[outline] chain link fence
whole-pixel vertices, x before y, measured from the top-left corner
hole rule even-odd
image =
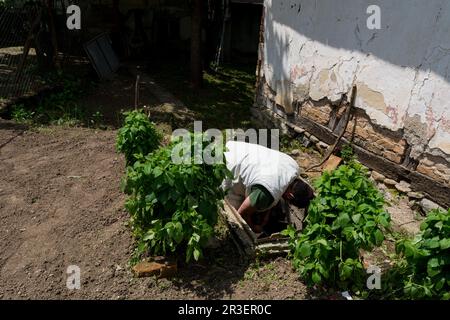
[[[66,9],[70,4],[76,4],[80,1],[58,0],[49,1],[43,0],[27,1],[13,0],[0,0],[0,108],[4,104],[23,96],[32,95],[38,92],[47,85],[44,74],[55,65],[60,67],[70,63],[70,55],[77,33],[69,33],[65,27]],[[52,11],[48,7],[48,3],[52,3]]]
[[[38,71],[38,63],[37,59],[36,48],[30,47],[29,52],[25,59],[23,54],[26,41],[29,36],[32,21],[36,19],[39,9],[39,3],[15,1],[6,1],[0,4],[0,103],[6,101],[29,94],[38,89],[41,83]]]

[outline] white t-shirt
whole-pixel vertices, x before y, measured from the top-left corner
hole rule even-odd
[[[233,183],[237,183],[241,182],[245,187],[247,196],[251,191],[252,186],[257,185],[261,185],[265,187],[273,197],[274,201],[270,208],[276,205],[288,187],[299,174],[299,167],[296,161],[287,154],[258,145],[242,142],[230,141],[226,143],[226,150],[225,155],[227,167],[233,175]]]

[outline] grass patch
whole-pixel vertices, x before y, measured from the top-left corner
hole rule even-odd
[[[81,96],[86,94],[89,89],[94,83],[83,81],[79,78],[67,75],[61,72],[51,74],[45,76],[48,82],[61,89],[41,98],[37,101],[24,104],[13,105],[5,115],[6,118],[9,118],[19,123],[24,123],[33,126],[51,125],[70,126],[82,126],[100,129],[105,129],[103,115],[99,110],[92,113],[87,112],[85,107],[80,104],[79,100]]]
[[[181,65],[168,64],[151,65],[148,70],[149,74],[160,84],[182,101],[187,107],[196,113],[197,120],[203,121],[203,129],[216,128],[220,129],[233,128],[249,128],[251,124],[251,118],[250,107],[253,105],[255,92],[255,67],[246,65],[226,65],[220,68],[217,73],[210,71],[205,71],[203,87],[198,92],[194,91],[190,88],[189,77],[189,67],[185,65]]]
[[[299,139],[291,137],[287,135],[282,135],[280,141],[280,151],[284,152],[285,153],[289,153],[293,151],[294,150],[299,150],[303,152],[310,151],[311,151],[302,144]]]
[[[312,146],[306,147],[301,143],[300,137],[292,137],[288,135],[282,135],[280,138],[280,151],[289,154],[294,150],[298,150],[302,153],[309,153],[307,154],[322,156],[322,154]]]

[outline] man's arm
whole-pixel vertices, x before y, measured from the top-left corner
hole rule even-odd
[[[247,197],[241,205],[238,210],[238,212],[251,228],[253,229],[252,217],[253,215],[256,211],[257,210],[256,207],[252,206],[250,197],[251,196]]]
[[[252,217],[256,211],[263,211],[270,207],[270,206],[274,200],[271,194],[267,190],[266,188],[260,185],[253,186],[250,194],[244,201],[239,208],[238,212],[244,219],[251,228],[254,231],[258,233],[262,231],[262,227],[267,224],[268,218],[268,214],[264,214],[262,222],[259,226],[254,224]]]

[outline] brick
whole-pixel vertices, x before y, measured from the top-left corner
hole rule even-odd
[[[405,152],[405,146],[400,144],[396,144],[392,150],[394,152],[398,154],[399,154],[403,155]]]
[[[389,160],[390,160],[396,163],[400,164],[402,161],[402,156],[388,151],[384,151],[382,155]]]
[[[323,167],[323,171],[330,171],[330,172],[334,170],[339,166],[342,161],[343,160],[339,157],[332,155],[331,155],[329,159],[324,163]]]
[[[433,176],[434,174],[433,169],[427,166],[426,166],[422,163],[420,163],[417,168],[416,170],[420,173],[424,174],[428,176]]]
[[[394,145],[390,140],[386,139],[381,139],[374,142],[379,146],[380,146],[385,149],[390,150],[392,150],[394,147]]]
[[[363,139],[368,139],[369,137],[369,133],[367,129],[357,126],[355,130],[356,135],[357,135]]]
[[[325,125],[329,122],[330,118],[331,108],[328,106],[323,106],[317,107],[307,103],[302,106],[301,111],[301,116],[305,117],[314,121],[320,124]]]
[[[375,143],[371,143],[370,140],[366,140],[357,144],[369,151],[375,154],[379,155],[383,155],[382,152],[383,151],[379,148],[377,146]]]
[[[424,163],[420,163],[417,168],[417,172],[421,173],[436,180],[436,181],[441,182],[448,185],[449,183],[449,178],[445,174],[440,172],[433,167],[429,167],[422,164]]]
[[[138,277],[147,277],[156,276],[160,278],[165,278],[170,277],[176,274],[177,270],[177,266],[176,262],[163,261],[157,260],[159,261],[153,261],[149,262],[145,261],[139,263],[133,267],[134,274]]]

